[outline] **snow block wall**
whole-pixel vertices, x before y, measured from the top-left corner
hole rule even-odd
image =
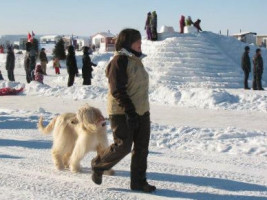
[[[202,33],[190,34],[168,33],[160,33],[159,35],[160,41],[154,42],[145,40],[142,47],[143,51],[147,56],[144,60],[144,64],[148,70],[155,89],[160,85],[171,90],[179,88],[243,88],[243,72],[241,69],[241,56],[244,51],[245,44],[231,37],[228,37],[208,32],[204,32]],[[267,51],[263,49],[263,54],[265,65],[267,64]],[[251,61],[257,47],[251,46]],[[267,70],[264,71],[263,80],[267,82]]]

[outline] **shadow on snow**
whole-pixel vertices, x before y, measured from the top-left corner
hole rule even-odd
[[[23,141],[19,140],[1,139],[0,140],[0,148],[1,146],[10,147],[20,147],[34,149],[50,149],[52,145],[52,143],[51,141],[39,140],[29,140]]]
[[[185,184],[190,184],[198,186],[211,187],[217,189],[225,190],[234,192],[245,191],[260,191],[267,192],[267,187],[262,185],[253,184],[224,179],[205,177],[190,176],[170,174],[161,173],[153,172],[148,172],[147,175],[149,180],[178,183]],[[185,198],[194,199],[229,199],[233,199],[235,198],[249,200],[255,199],[256,200],[267,199],[264,197],[249,196],[235,195],[230,195],[212,194],[203,192],[189,193],[166,189],[162,189],[158,188],[157,192],[153,194],[158,196],[167,197]],[[125,171],[116,171],[116,175],[126,177],[130,177],[129,172]],[[124,192],[132,192],[131,190],[114,188],[110,188],[112,190]]]
[[[1,116],[0,119],[0,129],[36,129],[37,127],[37,123],[39,119],[37,116],[19,117],[13,117]]]
[[[4,154],[0,154],[0,159],[21,159],[24,157],[13,156]]]

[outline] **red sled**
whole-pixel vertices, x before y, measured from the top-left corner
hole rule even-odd
[[[10,88],[1,88],[0,91],[0,96],[11,95],[15,95],[23,91],[25,89],[23,88],[18,89]]]

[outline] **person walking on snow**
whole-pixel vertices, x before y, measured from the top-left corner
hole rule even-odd
[[[263,63],[263,59],[261,55],[261,49],[257,49],[256,52],[256,54],[253,59],[254,68],[253,69],[254,78],[253,79],[253,90],[264,90],[262,86],[262,82],[261,81],[264,68]]]
[[[48,60],[46,55],[45,50],[43,47],[40,52],[39,57],[41,64],[42,70],[45,76],[46,75],[47,75],[46,71]]]
[[[34,73],[34,80],[38,82],[43,84],[43,76],[44,78],[43,74],[42,67],[39,63],[38,65],[36,65]]]
[[[156,11],[153,11],[151,17],[151,33],[152,35],[151,40],[153,41],[157,41],[158,37],[157,32],[157,15]]]
[[[8,48],[6,62],[6,69],[8,73],[8,77],[9,81],[15,81],[14,75],[15,61],[15,56],[13,48],[11,46],[9,47]]]
[[[91,61],[89,54],[89,47],[84,47],[83,53],[84,53],[82,60],[83,64],[82,69],[83,85],[91,85],[92,73],[93,69],[92,66],[96,67],[97,65],[92,62]]]
[[[132,190],[135,190],[150,193],[156,190],[155,186],[149,184],[146,179],[147,161],[150,133],[150,124],[149,101],[149,77],[143,65],[141,60],[143,56],[141,50],[141,35],[139,31],[132,29],[125,29],[120,32],[115,47],[116,50],[115,55],[108,65],[106,71],[106,75],[108,78],[109,89],[108,96],[108,112],[111,124],[111,128],[113,132],[114,142],[103,154],[98,156],[92,160],[92,179],[95,183],[100,185],[102,182],[103,171],[110,169],[129,153],[132,152],[131,169],[131,182],[130,186]]]
[[[58,58],[54,58],[53,62],[53,66],[55,70],[56,75],[57,74],[60,74],[60,68],[61,68],[59,59]]]
[[[200,26],[201,20],[199,19],[194,23],[194,27],[197,28],[198,32],[202,31],[201,27]]]
[[[72,45],[68,47],[68,54],[66,59],[67,71],[69,75],[68,82],[68,87],[70,87],[74,84],[75,76],[76,75],[78,74],[77,61],[76,63],[75,51],[73,46]]]
[[[185,22],[185,18],[182,14],[180,21],[180,33],[183,34],[184,32]]]
[[[191,20],[191,16],[188,16],[185,22],[186,27],[187,26],[191,26],[193,23],[192,18]]]
[[[150,11],[147,15],[146,24],[145,23],[145,28],[147,35],[147,40],[151,40],[152,39],[151,26],[151,14]]]
[[[249,55],[250,49],[247,45],[245,48],[245,52],[243,54],[241,64],[242,62],[242,69],[244,72],[244,89],[250,89],[248,85],[248,82],[249,74],[251,71],[251,63]]]

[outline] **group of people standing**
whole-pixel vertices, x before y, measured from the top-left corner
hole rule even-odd
[[[97,66],[96,64],[92,62],[90,56],[89,57],[90,52],[89,51],[89,47],[84,47],[83,50],[83,54],[82,63],[83,63],[82,67],[82,71],[83,85],[91,85],[92,73],[93,70],[92,66]],[[76,58],[75,54],[75,50],[73,46],[72,45],[68,47],[68,54],[66,60],[67,71],[69,76],[68,81],[68,87],[72,86],[74,84],[75,76],[79,76]]]
[[[47,75],[47,69],[48,59],[44,48],[40,49],[39,57],[37,51],[33,48],[32,43],[28,42],[26,45],[26,51],[24,59],[24,67],[26,74],[26,80],[28,84],[33,80],[38,82],[43,83],[44,75]],[[82,66],[82,71],[83,85],[91,85],[92,74],[93,70],[92,66],[98,66],[92,62],[90,56],[89,47],[84,47],[83,51]],[[79,76],[75,53],[75,50],[73,46],[68,46],[68,52],[66,60],[67,71],[69,76],[67,86],[69,87],[74,84],[75,76]],[[14,73],[15,65],[15,56],[14,49],[10,45],[7,50],[6,67],[7,72],[9,81],[15,81]],[[60,60],[54,56],[53,61],[53,66],[56,74],[60,74],[60,67],[61,69]],[[4,80],[4,79],[0,70],[0,80]],[[39,58],[40,63],[36,63],[38,58]]]
[[[158,39],[157,28],[157,15],[156,11],[151,12],[153,13],[149,12],[147,15],[146,23],[145,24],[145,28],[147,35],[147,39],[152,41],[156,41]]]
[[[188,16],[185,20],[185,16],[182,15],[180,21],[180,33],[182,33],[183,35],[185,26],[192,26],[192,25],[196,28],[198,32],[202,31],[201,27],[200,26],[201,20],[199,19],[196,20],[198,21],[193,22],[191,16]]]
[[[263,59],[261,53],[261,49],[257,48],[259,49],[256,49],[256,53],[254,57],[253,58],[253,82],[252,86],[253,90],[264,90],[264,88],[262,86],[262,76],[264,68],[263,63]],[[242,69],[244,72],[244,89],[250,89],[248,85],[248,82],[249,74],[251,71],[251,61],[249,56],[250,50],[249,46],[246,46],[242,57],[241,64]]]

